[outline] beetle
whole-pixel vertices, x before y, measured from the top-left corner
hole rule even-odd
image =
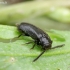
[[[52,48],[52,41],[48,34],[44,32],[44,31],[37,27],[31,24],[26,22],[22,22],[21,24],[17,25],[18,30],[22,33],[21,34],[19,37],[22,35],[29,36],[35,41],[28,42],[27,44],[29,44],[33,42],[34,42],[34,44],[31,49],[33,49],[37,43],[37,45],[41,45],[41,48],[44,50],[39,54],[40,55],[36,57],[33,61],[33,62],[37,60],[46,50],[52,49],[64,46],[64,44],[56,46]]]

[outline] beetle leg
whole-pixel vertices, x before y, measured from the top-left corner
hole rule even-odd
[[[35,41],[31,41],[24,44],[29,44]]]
[[[34,44],[31,49],[33,49],[38,42],[37,41],[36,39],[34,42]]]
[[[34,62],[47,50],[43,50],[33,61]]]
[[[29,36],[28,35],[23,33],[24,34],[21,34],[17,37],[15,38],[18,38],[23,35],[25,36]]]
[[[16,38],[18,38],[23,34],[21,34]]]
[[[37,42],[35,42],[31,49],[33,49],[35,47],[36,43]]]
[[[10,42],[14,41],[22,35],[21,33],[19,36],[14,38],[10,40]]]

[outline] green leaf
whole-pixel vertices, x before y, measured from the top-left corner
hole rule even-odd
[[[30,50],[30,49],[33,45],[35,43],[28,44],[24,44],[31,41],[32,39],[30,37],[22,36],[19,38],[14,38],[17,37],[21,34],[20,33],[17,29],[17,28],[12,26],[0,25],[0,39],[1,37],[0,44],[0,70],[70,70],[70,46],[69,48],[70,42],[70,33],[69,31],[65,31],[51,30],[51,32],[48,32],[49,35],[53,41],[52,47],[62,44],[65,44],[65,46],[59,48],[47,50],[46,51],[36,62],[32,62],[42,51],[40,47],[41,46],[36,45],[36,47],[34,49]],[[11,38],[11,42],[10,40]]]

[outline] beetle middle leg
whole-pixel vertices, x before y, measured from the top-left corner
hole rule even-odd
[[[33,49],[37,43],[35,40],[34,44],[31,49]]]
[[[33,42],[34,42],[34,45],[30,48],[33,49],[37,43],[37,41],[31,41],[24,44],[29,44]]]

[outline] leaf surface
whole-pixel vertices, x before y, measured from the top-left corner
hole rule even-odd
[[[20,33],[17,29],[17,28],[12,26],[0,25],[0,70],[70,70],[70,46],[69,48],[70,44],[70,33],[69,31],[65,31],[51,30],[51,32],[47,32],[53,41],[52,47],[63,44],[65,44],[65,46],[63,46],[63,47],[50,50],[46,50],[46,51],[36,62],[32,62],[42,51],[40,47],[42,46],[35,45],[37,46],[34,49],[30,50],[30,49],[33,45],[35,43],[28,44],[24,44],[31,41],[32,39],[30,37],[22,36],[19,38],[14,38],[17,37],[21,34]]]

